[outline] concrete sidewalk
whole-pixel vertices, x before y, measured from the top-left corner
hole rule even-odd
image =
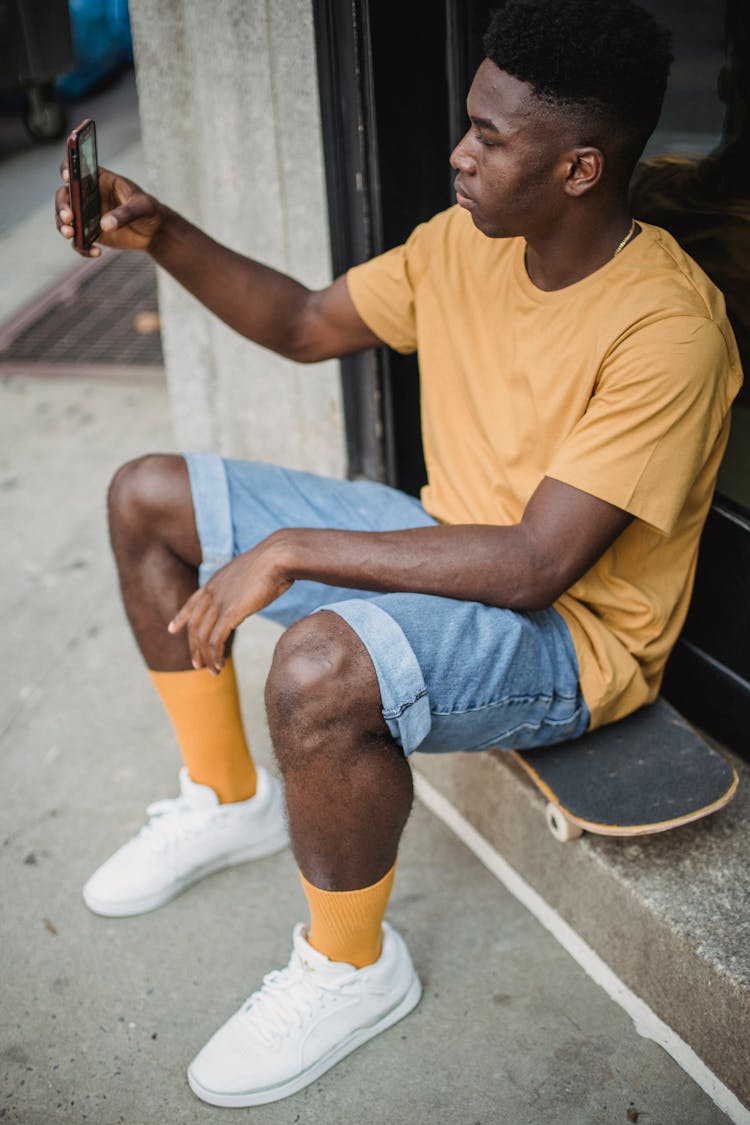
[[[292,925],[306,914],[290,853],[213,876],[158,912],[133,919],[109,920],[90,915],[79,890],[93,868],[142,823],[145,804],[176,792],[177,753],[124,621],[106,539],[104,497],[111,472],[127,457],[171,446],[165,388],[159,384],[15,378],[0,383],[0,508],[4,581],[0,591],[3,632],[0,689],[2,1009],[0,1028],[0,1120],[28,1125],[86,1121],[102,1125],[170,1125],[235,1119],[271,1123],[403,1125],[605,1125],[633,1121],[656,1125],[713,1125],[727,1118],[657,1045],[639,1037],[630,1021],[459,841],[423,807],[416,806],[405,836],[389,918],[407,938],[426,990],[421,1004],[409,1018],[343,1062],[305,1091],[276,1105],[245,1111],[213,1110],[192,1097],[184,1070],[195,1052],[269,970],[287,963]],[[261,690],[277,630],[258,620],[242,627],[236,651],[252,744],[260,761],[271,764]],[[13,295],[14,257],[27,246],[47,247],[50,277],[59,269],[47,207],[34,212],[0,242],[1,307],[6,314],[46,276],[24,268]]]
[[[88,914],[79,890],[90,871],[141,823],[145,804],[175,791],[178,758],[123,619],[106,541],[103,494],[116,464],[145,449],[170,447],[162,386],[18,380],[0,385],[0,484],[5,582],[0,593],[4,630],[0,749],[3,776],[2,879],[3,1020],[0,1030],[0,1115],[4,1121],[43,1125],[56,1120],[137,1125],[215,1121],[231,1112],[206,1108],[190,1094],[183,1072],[192,1055],[269,969],[287,962],[292,924],[305,913],[290,853],[217,875],[158,912],[135,919],[105,920]],[[408,939],[425,986],[424,1000],[413,1015],[289,1101],[249,1112],[258,1122],[466,1123],[620,1123],[634,1109],[648,1125],[707,1125],[726,1118],[656,1045],[639,1037],[628,1019],[463,846],[425,810],[417,806],[406,834],[390,918]],[[262,684],[277,630],[255,620],[241,630],[237,657],[246,691],[248,725],[258,757],[270,761],[261,706]]]

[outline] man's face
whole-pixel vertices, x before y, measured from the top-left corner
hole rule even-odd
[[[528,85],[502,71],[486,58],[478,70],[467,99],[467,111],[472,125],[451,154],[451,165],[458,172],[455,183],[458,203],[468,209],[477,228],[490,237],[527,236],[541,235],[556,222],[563,199],[561,184],[564,174],[562,166],[563,139],[560,133],[560,120],[544,108]]]

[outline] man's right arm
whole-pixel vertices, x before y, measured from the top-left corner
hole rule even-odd
[[[241,335],[298,362],[310,362],[346,355],[382,343],[361,319],[351,299],[343,276],[321,291],[313,291],[284,274],[224,247],[126,179],[100,168],[100,188],[102,199],[101,244],[119,248],[144,250],[211,311]],[[67,187],[62,187],[56,195],[57,226],[63,236],[72,239],[72,218]]]

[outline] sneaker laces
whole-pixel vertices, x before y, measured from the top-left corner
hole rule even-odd
[[[323,981],[313,980],[314,973],[294,951],[286,969],[272,971],[265,976],[260,989],[249,997],[240,1011],[240,1016],[248,1029],[266,1043],[270,1045],[303,1028],[305,1023],[320,1009],[330,1005],[335,989],[327,986]],[[345,982],[339,978],[336,982],[336,989]]]
[[[139,838],[146,844],[158,850],[165,848],[190,834],[191,829],[195,829],[195,815],[198,811],[182,795],[178,797],[162,799],[147,806],[146,813],[149,819],[139,832]]]

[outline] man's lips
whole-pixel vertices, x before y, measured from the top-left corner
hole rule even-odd
[[[462,183],[458,178],[454,182],[454,189],[456,193],[457,201],[461,206],[467,206],[475,202],[472,196],[467,193]]]

